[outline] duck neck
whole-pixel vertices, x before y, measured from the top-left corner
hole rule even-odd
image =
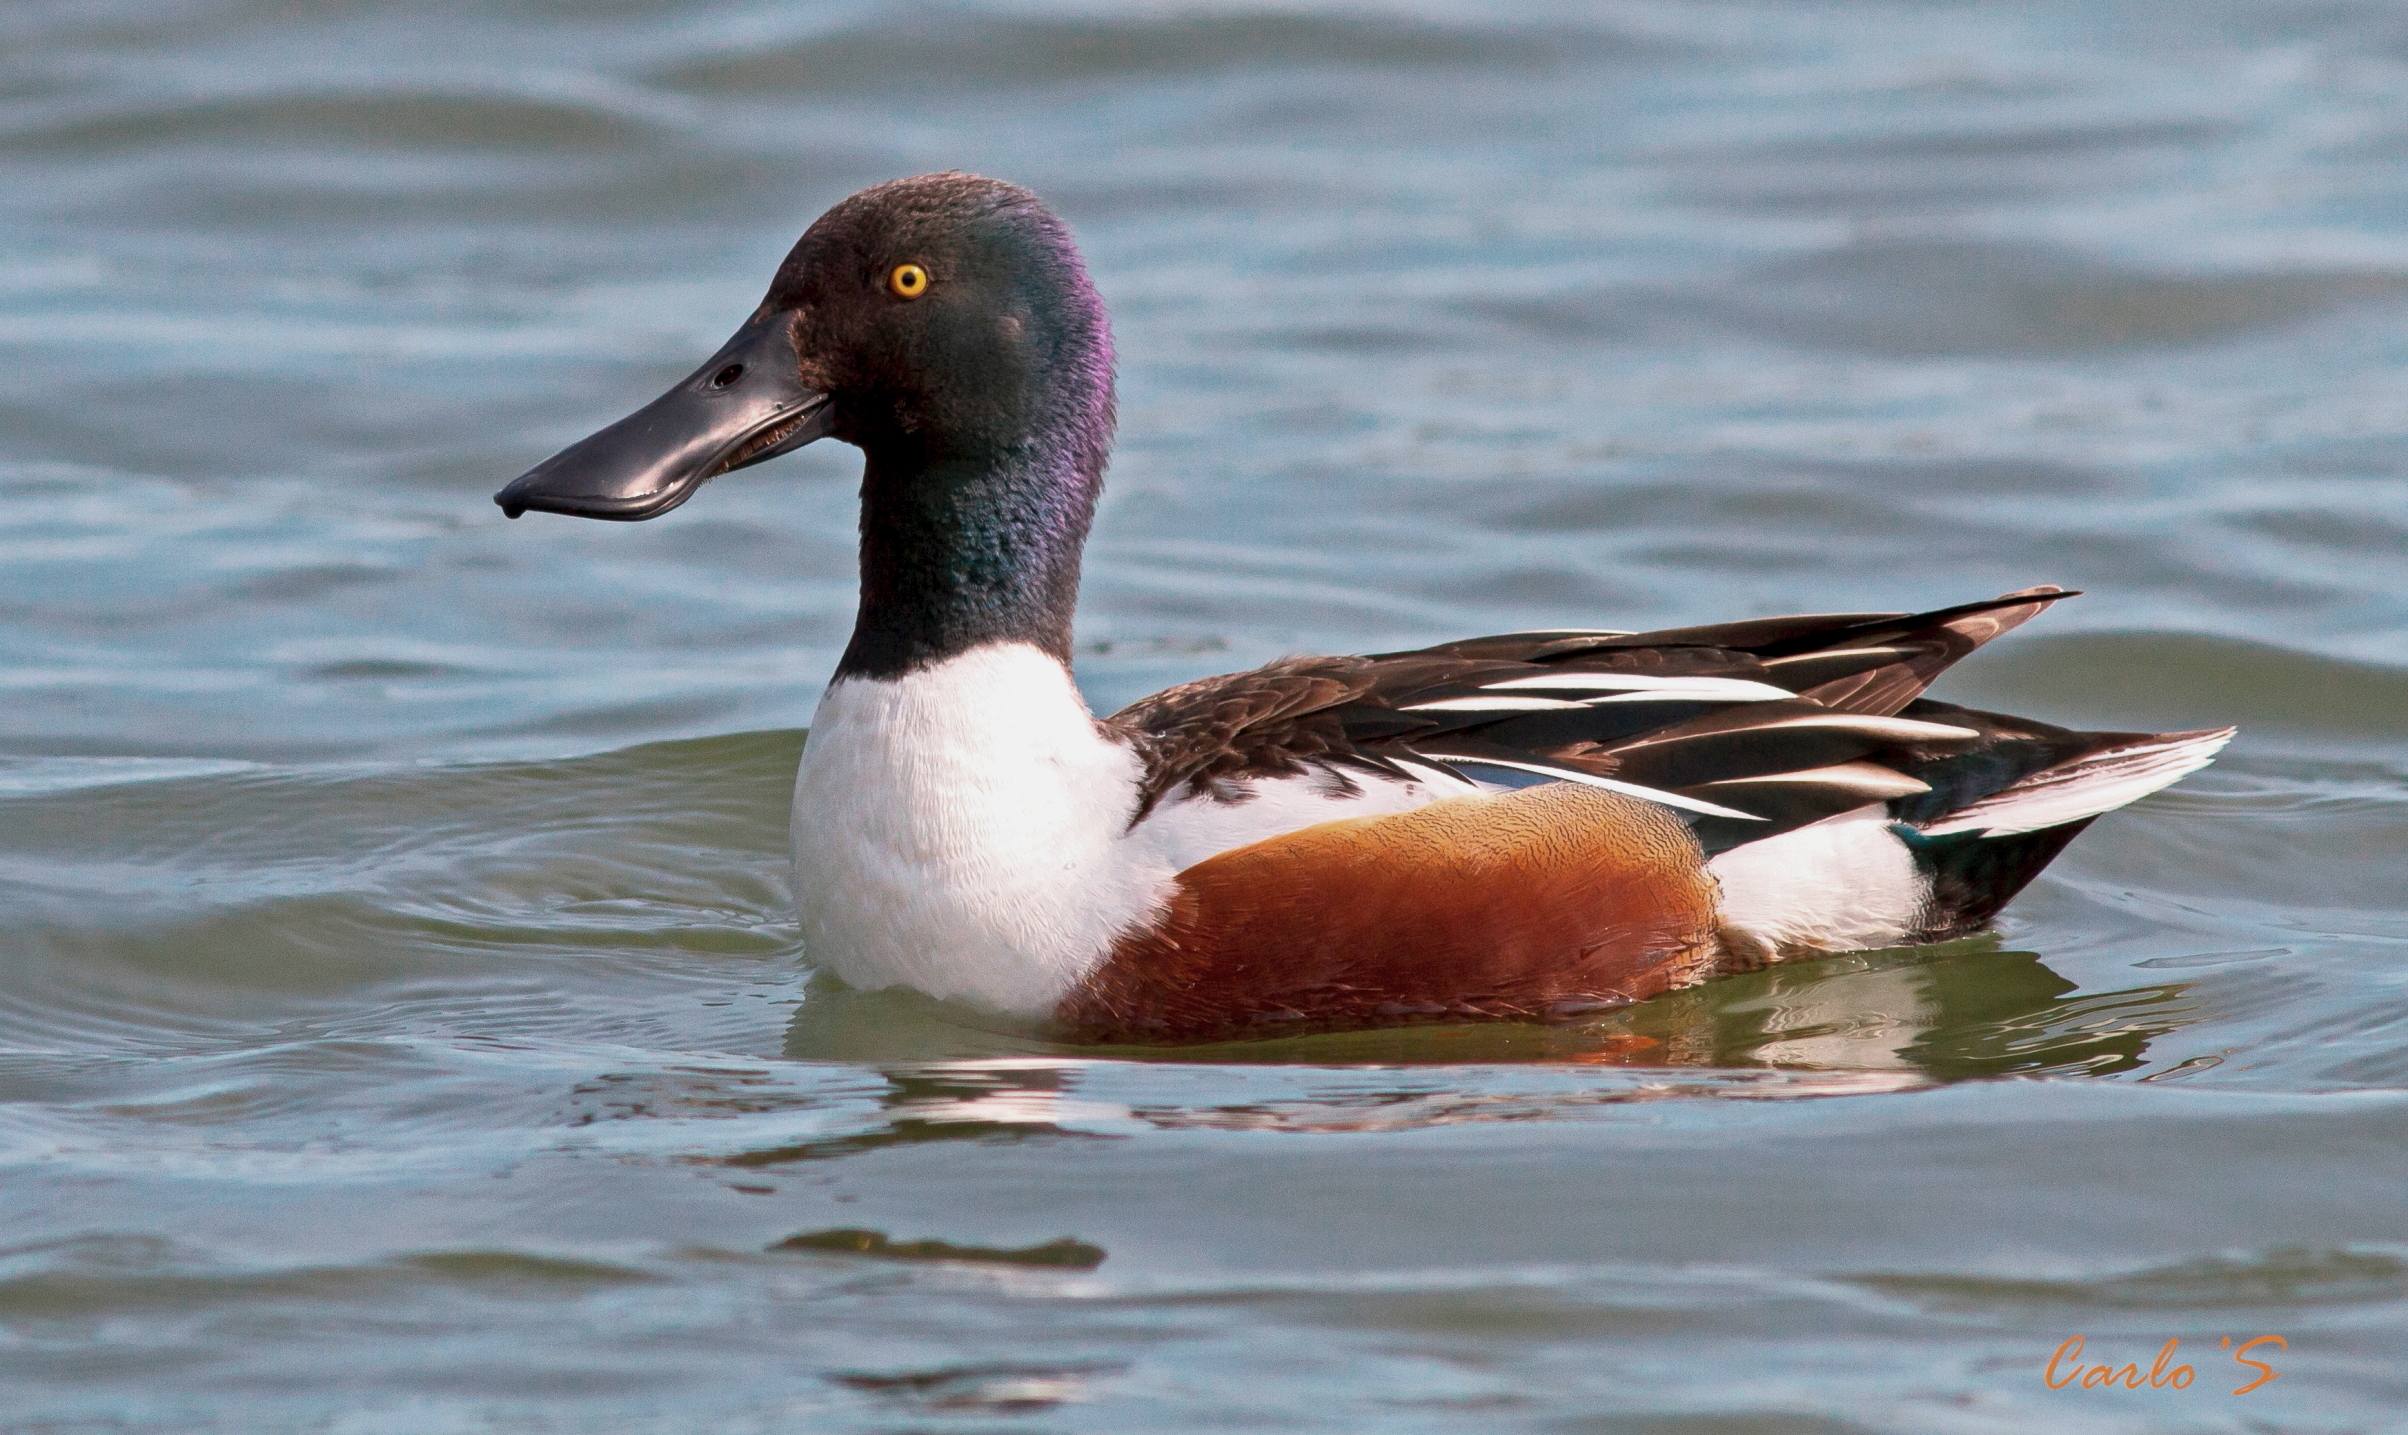
[[[895,678],[984,645],[1017,642],[1032,645],[1068,667],[1082,552],[1101,485],[1102,445],[1024,446],[973,456],[927,454],[883,445],[870,450],[863,480],[860,557],[861,595],[856,625],[835,677]]]

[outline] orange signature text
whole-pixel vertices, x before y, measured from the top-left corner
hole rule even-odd
[[[2188,1363],[2175,1363],[2180,1338],[2167,1339],[2145,1374],[2135,1362],[2117,1366],[2110,1363],[2082,1364],[2085,1338],[2076,1334],[2060,1344],[2050,1358],[2042,1377],[2050,1389],[2080,1388],[2185,1389],[2193,1383],[2197,1372]],[[2279,1373],[2264,1360],[2252,1357],[2250,1352],[2269,1345],[2278,1351],[2287,1351],[2287,1340],[2272,1334],[2255,1337],[2234,1348],[2231,1338],[2223,1338],[2220,1345],[2237,1363],[2257,1373],[2231,1394],[2247,1395],[2279,1377]]]

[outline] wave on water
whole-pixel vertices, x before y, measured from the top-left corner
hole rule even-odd
[[[0,1027],[17,1041],[53,1048],[72,1031],[84,1049],[356,1031],[662,1036],[653,1007],[672,993],[685,1002],[698,984],[782,991],[796,979],[786,872],[786,804],[801,735],[773,732],[641,746],[591,757],[548,761],[288,767],[261,763],[131,768],[121,760],[42,759],[0,803],[0,837],[19,977],[5,995]],[[703,1050],[719,1040],[712,1011],[694,1012],[689,1034]]]
[[[250,149],[291,146],[389,152],[510,152],[551,156],[612,150],[638,142],[645,127],[641,118],[593,104],[506,93],[333,90],[321,92],[214,96],[132,109],[121,103],[106,104],[98,114],[57,118],[0,128],[0,149],[38,158],[90,157],[115,152],[198,145]]]
[[[664,77],[676,87],[712,93],[834,93],[902,84],[970,90],[1302,69],[1513,74],[1668,58],[1685,48],[1675,42],[1588,26],[1471,24],[1380,15],[1251,10],[1160,15],[1018,16],[989,10],[920,8],[815,33],[780,45],[749,45],[738,54],[679,65]]]

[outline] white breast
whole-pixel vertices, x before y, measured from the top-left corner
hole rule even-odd
[[[1189,797],[1164,802],[1131,832],[1143,765],[1134,750],[1103,735],[1061,664],[1033,646],[985,646],[894,680],[847,678],[831,686],[815,715],[797,782],[793,821],[796,893],[808,959],[859,988],[901,985],[1015,1014],[1041,1016],[1108,955],[1117,935],[1150,922],[1162,910],[1177,872],[1219,852],[1329,819],[1403,811],[1472,786],[1436,773],[1430,783],[1332,779],[1327,773],[1255,783],[1245,802]]]
[[[1135,807],[1141,766],[1133,750],[1103,738],[1062,665],[1033,646],[985,646],[895,680],[848,678],[831,685],[815,716],[798,777],[793,824],[797,899],[808,958],[859,988],[905,985],[1013,1013],[1042,1015],[1109,951],[1114,935],[1157,911],[1174,871],[1129,849],[1120,837]]]

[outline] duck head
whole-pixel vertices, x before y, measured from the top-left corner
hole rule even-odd
[[[1066,226],[1025,188],[951,172],[895,181],[856,193],[813,222],[779,268],[761,305],[715,354],[653,403],[544,461],[494,495],[508,517],[532,510],[614,520],[648,520],[680,505],[708,480],[830,436],[863,448],[863,613],[842,671],[902,670],[985,640],[1034,641],[1065,658],[1080,555],[1108,456],[1115,410],[1109,325]]]

